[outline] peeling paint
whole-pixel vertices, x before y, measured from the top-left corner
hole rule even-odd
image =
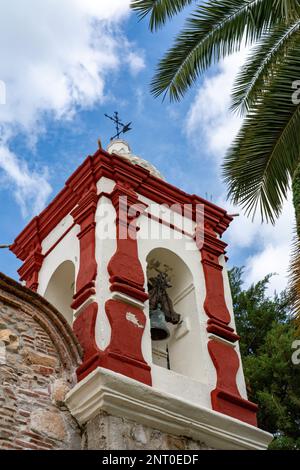
[[[131,313],[132,312],[127,312],[126,315],[126,319],[132,323],[139,328],[144,328],[144,327],[139,321],[135,314]]]

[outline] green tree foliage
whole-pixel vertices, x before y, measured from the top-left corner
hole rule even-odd
[[[291,360],[292,352],[292,344],[297,336],[296,328],[291,316],[290,301],[285,292],[270,299],[265,293],[270,279],[270,275],[248,289],[243,289],[243,269],[234,267],[229,273],[229,277],[232,291],[237,330],[241,337],[240,345],[249,399],[259,405],[258,419],[260,427],[273,434],[275,438],[269,448],[274,449],[300,449],[300,365],[294,365]]]

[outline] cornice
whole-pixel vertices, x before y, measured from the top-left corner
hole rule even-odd
[[[66,182],[65,186],[41,213],[31,221],[17,237],[11,247],[11,251],[24,262],[32,250],[32,245],[37,242],[41,243],[59,222],[74,209],[87,191],[94,187],[97,181],[103,176],[122,183],[129,183],[136,192],[160,204],[175,205],[190,204],[194,206],[191,215],[194,221],[196,217],[196,204],[203,204],[205,209],[205,219],[214,231],[220,235],[227,229],[232,220],[225,210],[198,196],[189,194],[162,180],[151,175],[149,171],[114,154],[110,155],[105,151],[100,149],[92,156],[88,156],[84,161],[75,171]]]
[[[244,450],[265,450],[274,436],[255,427],[231,417],[193,403],[187,402],[171,394],[166,393],[125,376],[103,368],[97,368],[70,391],[66,398],[66,404],[72,414],[82,426],[103,411],[154,428],[173,435],[190,437],[195,440],[205,442],[209,447],[217,449]]]

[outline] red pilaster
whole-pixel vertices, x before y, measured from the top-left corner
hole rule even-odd
[[[212,405],[213,409],[222,413],[236,418],[254,426],[257,426],[257,421],[256,414],[259,407],[255,404],[242,398],[239,392],[236,382],[236,376],[240,365],[239,358],[236,352],[231,346],[212,339],[208,344],[208,349],[217,372],[217,382],[216,387],[211,394]]]
[[[108,265],[108,271],[110,275],[111,291],[123,293],[141,302],[147,300],[148,296],[144,288],[144,276],[141,264],[139,260],[136,236],[137,230],[136,220],[145,209],[146,205],[138,201],[137,195],[130,185],[118,182],[111,196],[112,203],[116,210],[116,227],[117,249]],[[109,360],[108,364],[110,368],[141,382],[152,385],[150,368],[144,359],[142,353],[142,338],[146,321],[143,310],[120,300],[109,300],[106,304],[106,312],[110,322],[112,330],[111,342],[109,348]]]
[[[148,300],[148,295],[145,291],[144,286],[144,274],[138,256],[138,251],[136,237],[137,230],[136,219],[140,216],[147,206],[139,201],[136,193],[131,189],[129,185],[117,183],[111,196],[111,201],[115,208],[117,216],[116,219],[116,228],[117,248],[116,252],[111,259],[108,265],[108,269],[111,285],[110,289],[112,292],[117,291],[127,294],[141,301]]]
[[[218,335],[232,342],[238,341],[239,337],[229,325],[231,317],[226,304],[225,297],[223,277],[223,268],[219,262],[219,257],[225,253],[226,244],[218,238],[210,223],[204,222],[204,241],[200,248],[206,288],[206,296],[204,304],[204,310],[209,318],[208,322],[207,331]],[[203,227],[197,227],[197,230],[203,230]]]
[[[238,341],[239,337],[229,325],[231,317],[226,304],[223,277],[222,273],[223,269],[219,262],[219,257],[225,254],[226,244],[221,240],[217,236],[212,222],[205,220],[204,225],[204,240],[200,247],[206,287],[206,295],[204,303],[204,310],[209,318],[207,324],[207,331],[217,336],[220,340],[210,340],[208,344],[208,350],[211,357],[217,373],[217,382],[216,387],[211,393],[212,408],[217,411],[244,421],[252,425],[257,425],[256,415],[258,406],[242,398],[237,387],[236,378],[240,363],[239,357],[233,346],[224,342],[221,337],[232,343]],[[203,238],[195,236],[196,241]],[[197,230],[203,230],[203,227],[197,227]]]
[[[78,235],[80,250],[80,259],[79,270],[76,281],[76,290],[71,307],[74,309],[78,309],[96,293],[95,287],[95,283],[97,272],[97,264],[95,256],[95,250],[96,246],[95,237],[95,231],[96,225],[95,220],[98,198],[96,190],[96,186],[92,184],[88,191],[82,195],[77,206],[71,213],[75,223],[80,225],[80,231]],[[96,302],[89,302],[82,308],[73,325],[74,331],[83,349],[84,356],[83,363],[77,370],[78,379],[80,380],[97,366],[90,368],[91,363],[98,357],[100,352],[97,346],[95,337],[96,333],[95,329],[98,310],[98,306]]]
[[[142,337],[146,321],[143,311],[139,308],[118,300],[108,300],[105,306],[106,311],[111,327],[111,340],[106,350],[100,350],[96,343],[95,335],[96,321],[98,313],[98,306],[96,302],[90,303],[81,310],[74,323],[74,330],[84,351],[83,363],[76,372],[80,381],[97,367],[104,367],[150,385],[151,381],[150,368],[143,358],[141,347]],[[117,216],[116,220],[117,250],[110,262],[108,268],[110,276],[111,290],[126,294],[139,301],[143,301],[149,297],[145,292],[143,271],[138,258],[136,235],[136,219],[145,206],[139,202],[135,193],[129,187],[117,184],[111,196],[112,202],[116,210]],[[95,293],[95,283],[97,268],[95,257],[95,214],[98,198],[95,191],[88,192],[72,213],[75,221],[80,224],[81,230],[78,236],[80,243],[80,267],[76,284],[76,292],[72,306],[77,309]]]
[[[78,236],[80,244],[80,265],[78,275],[76,281],[76,294],[75,292],[72,308],[77,309],[86,300],[92,295],[95,294],[95,281],[97,273],[97,264],[95,256],[95,229],[96,225],[95,220],[95,214],[97,207],[98,196],[97,198],[96,188],[93,188],[83,196],[78,205],[71,213],[74,219],[75,223],[80,225],[81,230]]]

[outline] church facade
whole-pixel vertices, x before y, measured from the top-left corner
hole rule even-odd
[[[33,219],[15,240],[10,248],[23,263],[19,271],[21,281],[36,299],[41,299],[54,310],[80,351],[77,357],[76,378],[68,379],[69,386],[62,401],[69,419],[79,424],[83,448],[106,449],[266,449],[272,436],[257,428],[257,405],[248,400],[240,354],[226,266],[226,244],[222,238],[233,219],[225,210],[196,195],[188,194],[166,182],[156,168],[132,153],[127,143],[121,140],[112,141],[106,152],[101,147],[93,156],[89,156],[67,181],[64,188],[41,214]],[[167,279],[163,293],[156,279]],[[154,316],[158,326],[158,334],[154,334]],[[172,312],[174,321],[163,313]],[[157,284],[157,291],[150,291]]]

